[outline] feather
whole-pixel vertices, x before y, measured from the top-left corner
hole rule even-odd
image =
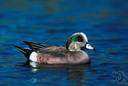
[[[31,42],[25,41],[23,41],[25,44],[29,46],[29,48],[30,48],[34,51],[36,51],[40,49],[48,47],[48,45],[44,44]]]

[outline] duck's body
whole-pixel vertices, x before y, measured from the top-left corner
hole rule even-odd
[[[26,56],[29,61],[35,62],[43,64],[80,64],[89,63],[90,61],[90,60],[86,52],[81,49],[84,46],[80,47],[83,44],[77,44],[80,42],[75,43],[74,41],[73,43],[70,41],[66,42],[69,44],[65,47],[61,46],[49,46],[45,45],[32,42],[22,41],[30,47],[29,49],[25,49],[18,46],[14,46],[16,47]]]
[[[85,63],[89,62],[89,58],[87,54],[83,51],[82,50],[80,51],[72,51],[74,52],[68,51],[65,47],[59,46],[61,47],[57,46],[51,46],[53,47],[49,47],[42,49],[39,51],[38,52],[36,58],[37,56],[36,62],[48,64],[76,64]]]

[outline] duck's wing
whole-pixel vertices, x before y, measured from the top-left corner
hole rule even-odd
[[[42,49],[41,48],[39,52],[42,54],[46,54],[51,55],[54,57],[65,57],[68,51],[65,47],[61,46],[52,46]]]
[[[32,51],[37,51],[42,54],[46,54],[51,55],[54,57],[64,57],[66,55],[67,49],[65,47],[61,46],[50,46],[46,44],[37,43],[33,42],[23,41],[26,45],[28,45],[31,50],[32,48]]]
[[[29,46],[29,48],[33,50],[34,51],[36,51],[40,49],[49,47],[49,45],[45,44],[37,43],[33,42],[23,41],[25,44]]]

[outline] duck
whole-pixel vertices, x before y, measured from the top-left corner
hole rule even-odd
[[[86,49],[95,50],[95,48],[89,44],[86,34],[82,32],[78,32],[74,33],[70,36],[68,38],[66,42],[65,46],[55,46],[44,44],[33,42],[27,41],[23,41],[23,43],[24,43],[30,48],[25,48],[15,45],[13,46],[16,47],[27,59],[27,61],[32,62],[38,63],[41,64],[85,64],[90,63],[90,59],[88,55],[85,51]]]

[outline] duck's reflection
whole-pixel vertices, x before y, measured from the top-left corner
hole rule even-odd
[[[68,72],[67,77],[69,81],[69,86],[85,86],[85,83],[84,83],[86,80],[86,76],[84,72],[85,68],[86,68],[85,65],[76,65],[78,66],[73,66],[67,69]]]
[[[86,68],[87,67],[90,65],[48,65],[42,64],[44,65],[39,65],[38,63],[30,62],[28,63],[26,64],[29,64],[31,66],[31,70],[34,74],[35,73],[39,70],[42,69],[47,69],[45,70],[52,68],[50,69],[55,69],[53,70],[57,69],[61,70],[66,71],[67,75],[66,73],[67,76],[63,76],[66,77],[66,78],[68,82],[68,86],[85,86],[86,76],[84,72],[84,71]],[[34,78],[36,78],[35,76]]]

